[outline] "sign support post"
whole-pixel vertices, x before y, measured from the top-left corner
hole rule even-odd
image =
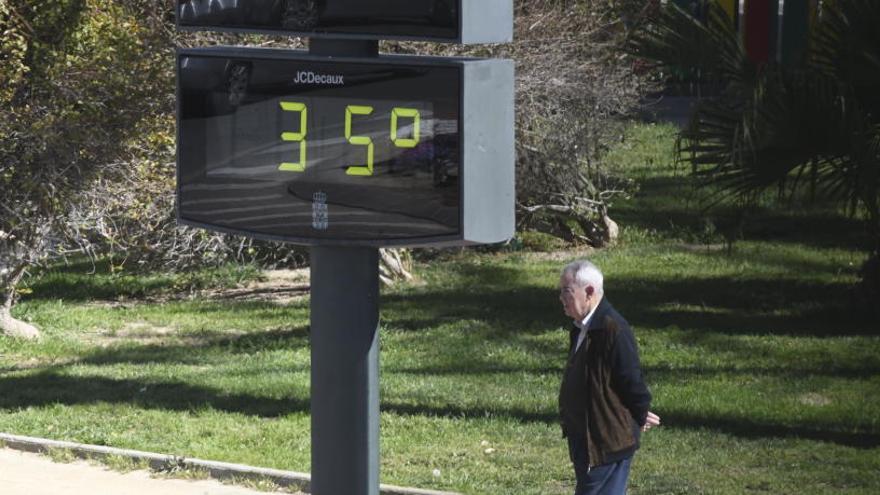
[[[274,2],[286,8],[271,10],[260,0],[240,0],[208,9],[204,0],[177,0],[177,24],[180,29],[299,35],[309,37],[309,52],[235,47],[178,48],[177,57],[178,82],[177,213],[180,223],[226,232],[310,246],[311,288],[311,493],[318,495],[379,495],[379,246],[450,246],[500,242],[514,235],[514,66],[510,60],[378,55],[380,38],[469,44],[507,42],[512,38],[513,1],[509,0],[414,0],[402,3],[383,0],[328,0],[320,2]]]
[[[315,246],[310,249],[311,279],[311,460],[311,493],[318,495],[379,495],[379,397],[378,300],[379,296],[378,249],[365,247],[331,247]]]
[[[379,351],[378,344],[379,298],[378,249],[370,247],[335,247],[313,246],[310,251],[311,300],[310,304],[311,384],[311,463],[312,467],[311,492],[317,495],[349,494],[354,495],[379,495]],[[314,39],[310,40],[309,52],[313,55],[375,57],[378,53],[378,41]]]

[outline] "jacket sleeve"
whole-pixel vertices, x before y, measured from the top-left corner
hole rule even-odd
[[[645,424],[652,397],[643,378],[639,359],[638,350],[634,335],[628,326],[624,326],[617,334],[611,351],[612,379],[612,386],[636,422],[641,426]]]

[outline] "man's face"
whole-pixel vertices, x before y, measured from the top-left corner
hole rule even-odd
[[[562,303],[565,314],[575,320],[582,320],[589,312],[592,308],[594,297],[594,289],[590,286],[581,286],[575,281],[573,276],[569,274],[563,274],[560,279],[560,300]]]

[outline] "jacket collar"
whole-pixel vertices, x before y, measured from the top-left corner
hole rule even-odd
[[[612,307],[604,295],[601,300],[593,315],[588,322],[588,331],[593,330],[605,328],[605,318],[608,313],[614,309]]]

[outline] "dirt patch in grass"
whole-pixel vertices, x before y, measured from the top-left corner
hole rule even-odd
[[[6,365],[4,363],[6,356],[0,354],[0,373],[8,373],[31,370],[41,368],[45,368],[55,366],[62,366],[73,363],[76,359],[72,358],[48,357],[32,357],[20,362],[16,362]]]
[[[181,338],[176,335],[177,329],[173,327],[158,326],[145,322],[131,322],[125,324],[121,330],[101,330],[85,335],[83,340],[90,344],[103,348],[109,347],[121,343],[133,343],[145,345],[161,345],[172,341],[180,342]],[[182,339],[191,340],[195,343],[195,339]]]
[[[722,252],[729,249],[730,245],[723,243],[706,244],[702,243],[681,243],[678,247],[681,251],[692,253],[707,253]]]
[[[559,262],[568,261],[574,259],[582,259],[592,257],[597,251],[595,248],[585,245],[572,248],[553,251],[540,252],[534,251],[526,251],[521,253],[522,257],[527,260],[542,261],[552,261]]]
[[[259,301],[285,305],[291,304],[300,300],[309,294],[310,286],[310,273],[308,268],[290,270],[286,269],[264,271],[259,280],[252,281],[237,287],[209,289],[197,291],[190,291],[137,298],[122,298],[114,300],[92,300],[86,304],[93,307],[125,309],[143,304],[159,304],[172,301],[193,300],[215,301],[220,300],[243,301]]]
[[[830,405],[832,402],[830,398],[821,394],[812,392],[804,394],[799,397],[799,402],[805,405],[812,406],[823,406]]]
[[[310,293],[310,272],[308,268],[291,270],[271,270],[263,272],[263,277],[259,280],[250,282],[242,287],[208,290],[199,292],[195,297],[211,300],[261,301],[284,305],[290,304],[300,300]]]

